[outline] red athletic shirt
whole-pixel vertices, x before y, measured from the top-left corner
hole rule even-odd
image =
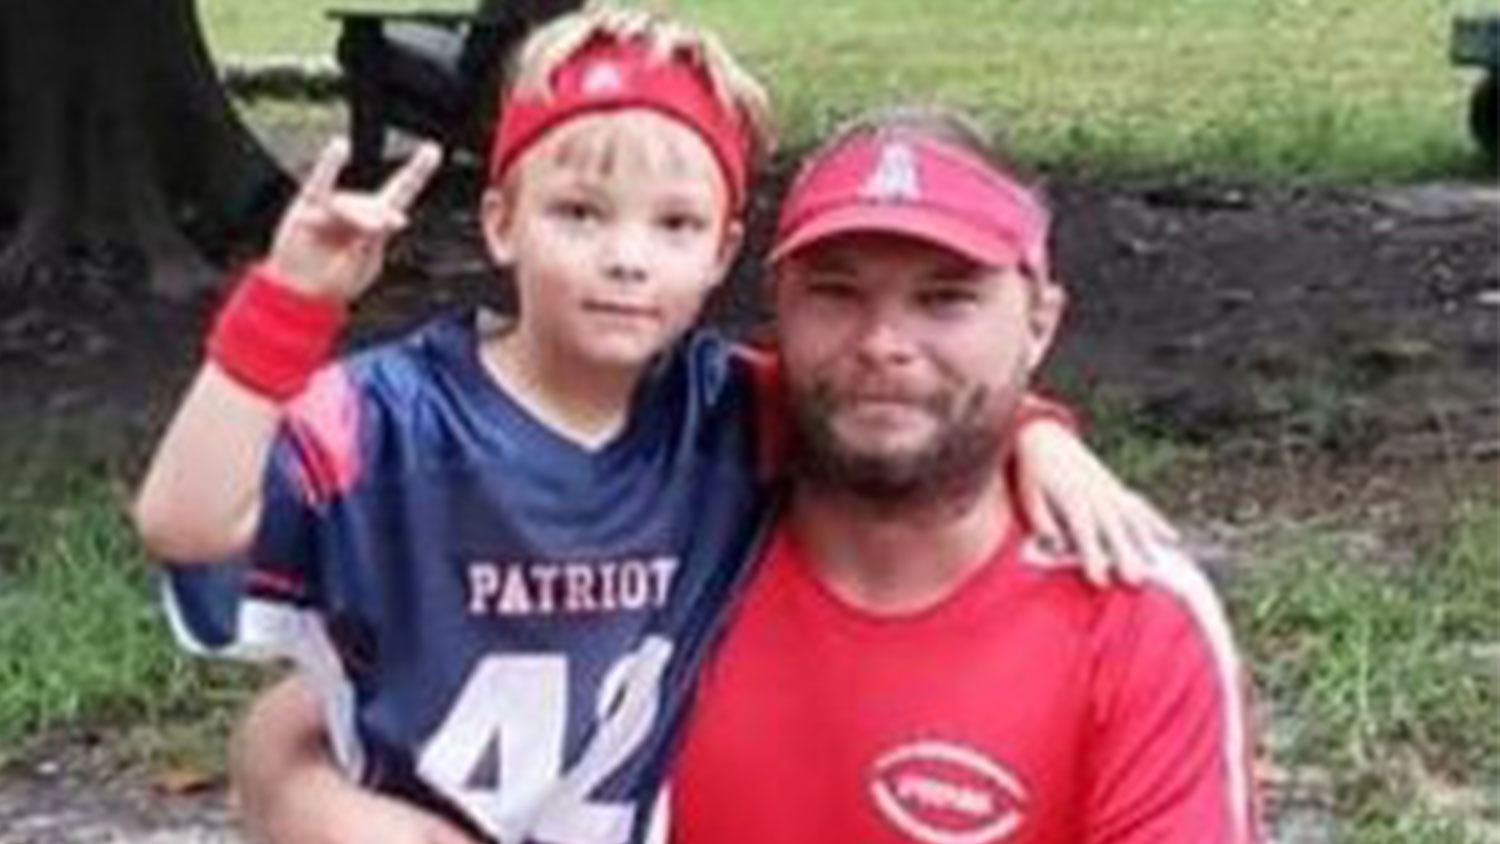
[[[1239,673],[1223,614],[1206,579],[1190,562],[1176,556],[1161,560],[1151,582],[1140,588],[1095,589],[1013,530],[988,563],[944,601],[917,614],[874,616],[843,603],[818,581],[794,540],[784,529],[769,550],[718,653],[705,672],[673,784],[673,843],[698,844],[1242,844],[1256,840]]]

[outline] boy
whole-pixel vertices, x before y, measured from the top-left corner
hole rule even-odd
[[[640,13],[594,8],[546,27],[528,43],[497,129],[481,219],[490,255],[514,271],[521,311],[515,323],[498,327],[472,318],[438,319],[406,339],[320,370],[348,304],[374,280],[384,246],[437,162],[426,147],[378,193],[357,197],[333,189],[346,153],[336,144],[322,156],[280,227],[267,262],[248,273],[209,338],[209,358],[163,440],[141,492],[136,517],[149,546],[170,560],[214,560],[246,552],[245,600],[226,629],[207,637],[193,601],[212,600],[212,584],[179,588],[177,627],[204,646],[290,655],[322,691],[336,754],[350,773],[382,792],[417,802],[500,841],[620,842],[645,840],[670,747],[699,662],[763,533],[773,498],[761,418],[775,409],[756,400],[758,369],[712,337],[686,333],[738,249],[749,171],[769,142],[762,90],[708,35]]]

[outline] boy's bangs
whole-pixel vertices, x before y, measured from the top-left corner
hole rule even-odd
[[[709,178],[718,173],[714,167],[704,168],[698,163],[712,158],[705,145],[692,135],[692,130],[676,126],[665,118],[648,113],[632,112],[607,115],[602,119],[585,119],[560,128],[548,156],[551,164],[587,175],[590,179],[609,180],[622,170],[654,177],[674,177],[687,176]],[[696,143],[703,147],[703,155],[693,156],[691,146]]]

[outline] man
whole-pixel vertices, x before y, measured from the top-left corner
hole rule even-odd
[[[1142,589],[1098,592],[1079,579],[1070,558],[1038,549],[1000,472],[1020,399],[1052,340],[1065,298],[1047,269],[1048,212],[961,122],[924,114],[896,113],[855,127],[813,158],[787,197],[771,261],[795,487],[787,514],[703,683],[673,783],[672,838],[682,844],[842,842],[948,844],[1099,842],[1250,842],[1256,838],[1236,666],[1224,619],[1204,579],[1181,559],[1165,558]],[[248,722],[240,765],[249,814],[277,841],[305,840],[303,801],[349,806],[350,827],[327,830],[330,842],[381,830],[393,841],[448,841],[453,831],[354,794],[323,762],[309,700],[292,685],[267,698]],[[372,814],[390,810],[389,820],[372,826]]]
[[[847,131],[807,166],[783,208],[772,265],[783,377],[793,416],[795,490],[788,513],[700,687],[685,746],[674,773],[674,839],[685,844],[858,842],[862,844],[1063,844],[1067,842],[1249,842],[1255,837],[1238,681],[1227,625],[1204,577],[1184,560],[1165,556],[1141,590],[1094,591],[1033,541],[1005,480],[989,468],[1001,462],[1020,398],[1052,340],[1064,297],[1047,270],[1047,210],[961,122],[899,112]]]

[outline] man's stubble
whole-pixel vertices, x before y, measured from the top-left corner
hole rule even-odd
[[[1010,425],[1018,399],[1016,391],[981,386],[959,395],[938,394],[914,405],[933,419],[937,430],[922,447],[903,453],[858,452],[841,441],[833,426],[840,402],[828,386],[791,387],[789,397],[793,426],[793,473],[800,483],[824,492],[850,498],[879,511],[893,512],[951,504],[962,507],[995,480],[1009,444]]]

